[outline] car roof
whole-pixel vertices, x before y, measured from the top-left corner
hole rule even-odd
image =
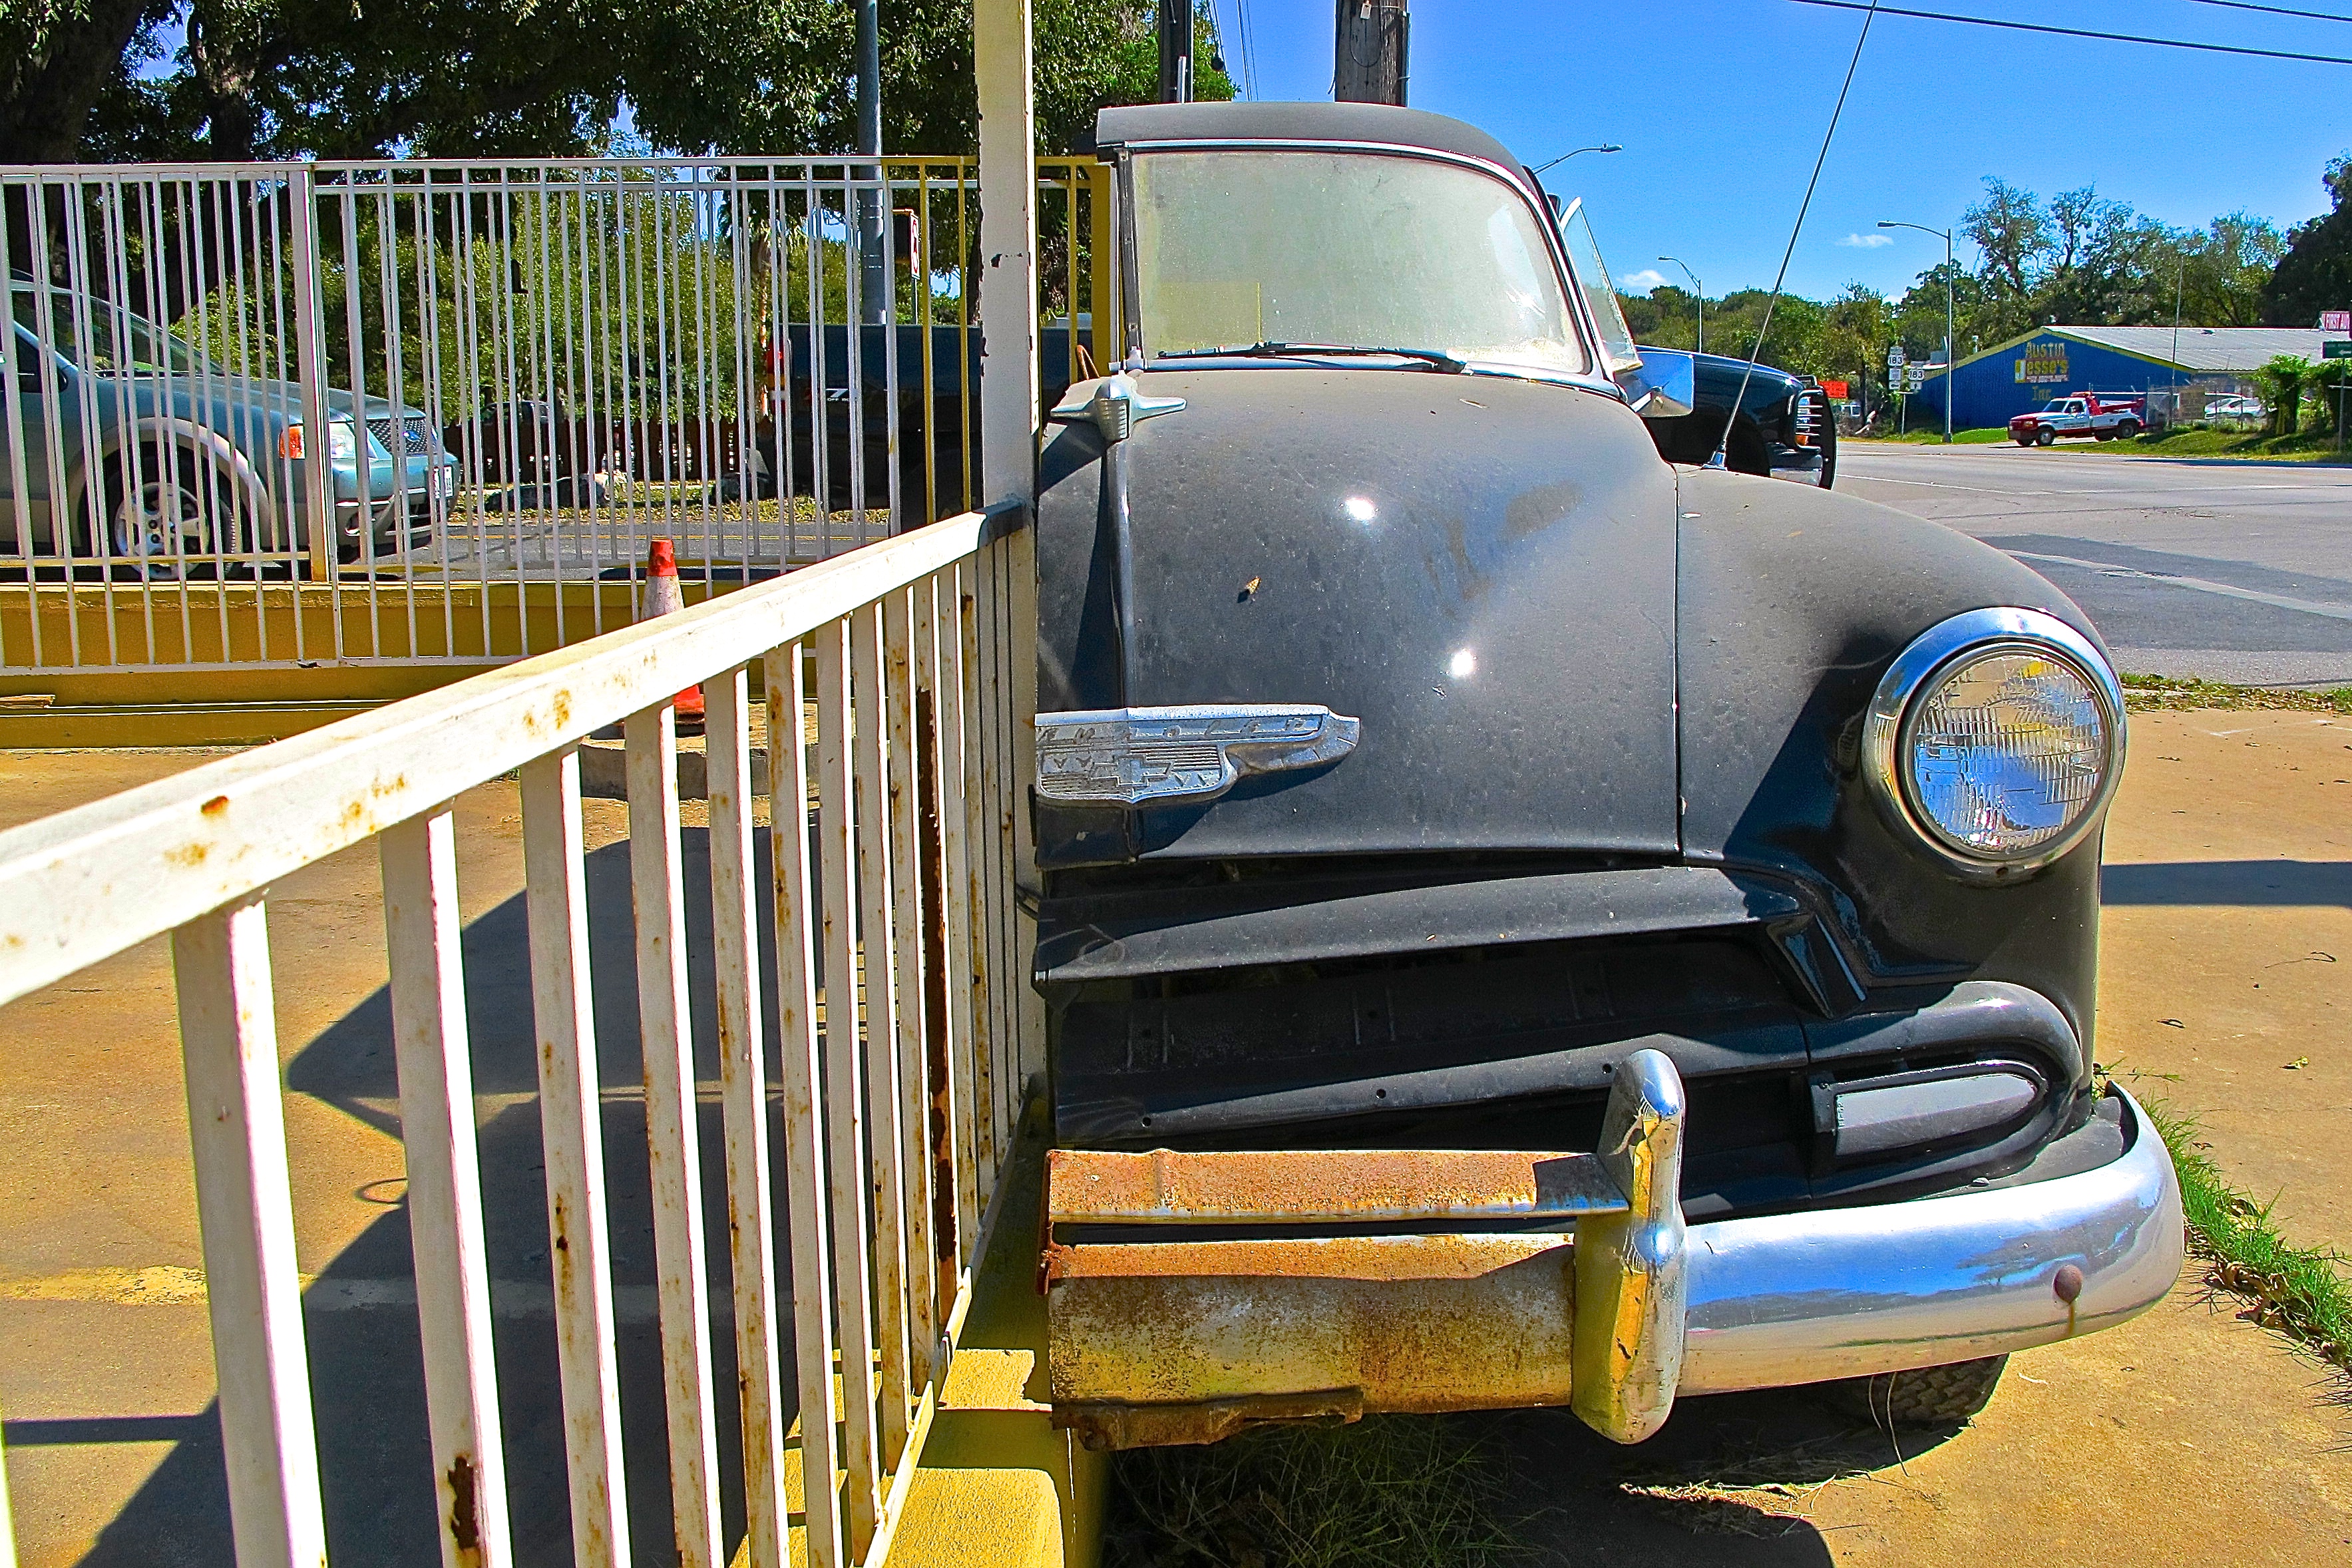
[[[1473,158],[1515,174],[1522,165],[1498,141],[1473,125],[1424,110],[1370,103],[1234,101],[1113,107],[1099,110],[1096,130],[1097,149],[1148,142],[1265,141],[1350,143],[1423,149]]]

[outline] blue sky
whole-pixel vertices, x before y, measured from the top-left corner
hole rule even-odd
[[[1884,17],[1876,21],[1790,269],[1790,288],[1819,299],[1856,279],[1894,293],[1942,257],[1942,241],[1910,230],[1877,231],[1881,217],[1951,228],[1991,174],[2046,195],[2087,184],[2169,224],[2197,225],[2240,207],[2287,226],[2326,209],[2320,176],[2329,158],[2352,149],[2352,119],[2341,113],[2352,67],[2252,59]],[[1715,294],[1771,282],[1862,17],[1776,0],[1687,0],[1676,5],[1413,0],[1410,101],[1480,124],[1531,163],[1582,143],[1621,142],[1622,153],[1581,155],[1546,176],[1554,188],[1585,197],[1607,259],[1622,278],[1653,268],[1684,281],[1660,253],[1684,257]],[[2099,0],[2057,8],[2014,0],[1909,1],[1916,8],[2352,57],[2352,25],[2270,17],[2176,0]],[[1332,0],[1246,0],[1259,98],[1328,99],[1331,74]],[[1231,69],[1241,74],[1236,0],[1215,0]]]

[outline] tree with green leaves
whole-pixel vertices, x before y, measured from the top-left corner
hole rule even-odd
[[[2320,367],[2299,356],[2279,354],[2268,362],[2255,374],[2271,410],[2271,434],[2277,436],[2293,436],[2298,432],[2300,405],[2305,389],[2317,380]]]
[[[184,47],[166,62],[158,37],[177,11],[175,0],[13,0],[0,10],[0,162],[446,155],[539,157],[608,151],[624,105],[646,149],[686,153],[828,155],[854,150],[854,11],[846,0],[188,0]],[[1064,153],[1084,142],[1100,106],[1150,100],[1157,83],[1150,0],[1038,0],[1034,18],[1040,151]],[[966,154],[977,142],[969,0],[882,0],[884,143],[891,153]],[[1211,10],[1196,6],[1200,97],[1230,98]]]
[[[2314,326],[2322,311],[2352,309],[2352,153],[2332,161],[2323,179],[2333,204],[2329,212],[2295,227],[2289,237],[2289,246],[2262,293],[2261,320],[2270,325]]]

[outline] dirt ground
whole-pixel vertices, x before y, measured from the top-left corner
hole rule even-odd
[[[2224,1174],[2260,1201],[2276,1200],[2273,1218],[2293,1241],[2352,1250],[2352,1144],[2345,1114],[2352,1109],[2352,719],[2307,712],[2194,710],[2133,715],[2126,774],[2106,835],[2098,1052],[2138,1093],[2197,1114]]]
[[[2125,1329],[2018,1356],[1992,1406],[1971,1428],[1913,1439],[1903,1453],[1802,1392],[1690,1401],[1653,1444],[1616,1450],[1557,1412],[1497,1418],[1493,1435],[1524,1456],[1553,1563],[1943,1563],[2007,1546],[2069,1563],[2315,1563],[2352,1561],[2352,1419],[2323,1370],[2189,1287]],[[225,1563],[218,1447],[167,956],[159,942],[0,1012],[0,1394],[19,1550],[24,1565]],[[2201,1115],[2217,1160],[2307,1241],[2352,1240],[2352,1142],[2341,1133],[2352,1080],[2346,979],[2352,933],[2352,722],[2300,712],[2143,714],[2110,833],[2100,1051],[2142,1091]],[[362,848],[289,879],[269,903],[300,1266],[320,1278],[305,1299],[338,1563],[428,1561],[431,1521],[415,1517],[428,1469],[417,1374],[374,856]],[[559,1417],[531,1389],[552,1385],[514,790],[493,784],[459,802],[459,849],[469,969],[492,980],[472,1006],[510,1468],[519,1491],[561,1497]],[[645,1177],[616,1152],[642,1140],[632,994],[602,998],[625,1408],[659,1411]],[[0,826],[201,762],[188,752],[0,753]],[[589,802],[592,935],[620,946],[600,971],[626,976],[627,887],[620,804]],[[631,1496],[640,1560],[667,1561],[667,1489],[656,1465]],[[518,1516],[524,1562],[562,1555],[560,1521]]]

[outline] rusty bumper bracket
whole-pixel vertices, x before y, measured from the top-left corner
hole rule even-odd
[[[1686,1290],[1679,1187],[1684,1100],[1678,1074],[1662,1052],[1643,1049],[1618,1065],[1598,1152],[1387,1151],[1117,1153],[1057,1150],[1049,1155],[1043,1277],[1046,1283],[1056,1420],[1098,1448],[1212,1441],[1262,1420],[1353,1419],[1363,1411],[1433,1411],[1566,1404],[1617,1442],[1639,1442],[1665,1420],[1680,1373]],[[1416,1231],[1416,1225],[1517,1222],[1516,1229]],[[1118,1241],[1087,1241],[1086,1228],[1120,1226]],[[1176,1229],[1167,1239],[1132,1240],[1136,1227]],[[1346,1226],[1339,1234],[1298,1235],[1299,1227]],[[1278,1226],[1280,1236],[1234,1235]]]

